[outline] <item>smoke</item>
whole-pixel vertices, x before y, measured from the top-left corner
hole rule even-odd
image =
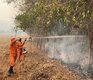
[[[83,70],[84,73],[87,72],[89,65],[90,56],[89,53],[90,55],[89,50],[89,41],[86,35],[85,37],[84,34],[87,32],[83,33],[82,34],[83,29],[81,32],[78,28],[78,31],[77,29],[73,29],[69,26],[64,26],[64,24],[63,23],[59,21],[60,22],[56,24],[58,25],[55,25],[51,31],[51,34],[48,35],[52,35],[54,36],[42,37],[35,37],[36,40],[40,45],[42,49],[41,50],[45,51],[46,54],[47,52],[48,57],[60,60],[64,63],[69,65],[70,66],[74,67],[75,69],[78,68],[77,72],[79,70]],[[57,35],[66,35],[64,36],[55,36]],[[70,34],[72,35],[69,35]],[[73,35],[74,34],[76,35]]]
[[[38,41],[42,40],[44,43],[41,45],[45,47],[42,48],[46,48],[44,49],[46,53],[47,51],[47,55],[51,58],[54,58],[60,60],[66,64],[68,64],[72,66],[73,64],[76,69],[75,64],[78,68],[79,65],[80,69],[82,69],[84,73],[88,70],[89,62],[89,57],[90,59],[89,54],[89,45],[88,38],[85,36],[72,36],[74,35],[70,36],[71,35],[67,36],[69,35],[65,36],[55,36],[54,38],[52,37],[48,38],[50,37],[45,37],[45,39],[42,39],[42,38],[39,40]],[[48,39],[47,40],[47,41],[44,40]]]

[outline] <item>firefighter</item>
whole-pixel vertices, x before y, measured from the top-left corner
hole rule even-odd
[[[17,56],[17,52],[16,43],[17,40],[14,38],[11,39],[10,48],[10,67],[8,71],[9,74],[7,75],[11,76],[11,74],[14,74],[13,68],[15,65],[16,60]]]
[[[19,38],[17,42],[17,55],[18,61],[24,60],[25,59],[24,50],[24,45],[26,41],[26,38],[23,43],[22,41],[22,38]]]

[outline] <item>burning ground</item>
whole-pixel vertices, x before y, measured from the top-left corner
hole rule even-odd
[[[91,80],[85,77],[83,77],[76,73],[72,71],[65,65],[60,62],[60,61],[53,59],[48,58],[47,56],[35,48],[31,43],[27,42],[26,45],[28,52],[28,54],[26,54],[26,57],[24,62],[19,62],[21,63],[16,62],[16,64],[15,68],[16,74],[10,77],[7,76],[7,71],[9,67],[9,41],[10,38],[8,38],[4,37],[0,38],[0,60],[1,58],[0,63],[0,80]]]

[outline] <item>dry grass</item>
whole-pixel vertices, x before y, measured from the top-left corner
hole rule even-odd
[[[83,80],[85,79],[80,79],[82,78],[78,75],[69,70],[66,66],[62,65],[59,61],[51,59],[50,59],[46,56],[42,54],[37,50],[33,47],[32,48],[31,43],[27,43],[26,45],[29,52],[26,56],[26,58],[24,62],[23,62],[18,63],[17,61],[15,68],[16,74],[10,77],[7,76],[7,71],[9,67],[9,41],[10,37],[4,37],[0,38],[0,71],[1,69],[3,73],[1,74],[0,75],[0,80]]]
[[[1,75],[6,75],[3,73],[6,73],[7,69],[7,66],[9,66],[9,63],[8,65],[9,61],[8,62],[9,58],[8,60],[9,56],[8,58],[9,54],[9,46],[8,48],[9,44],[9,37],[6,38],[5,36],[0,36],[0,70],[1,76],[0,74],[1,78],[4,77]]]

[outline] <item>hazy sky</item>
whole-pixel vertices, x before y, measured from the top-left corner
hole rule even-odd
[[[17,9],[15,9],[13,4],[8,4],[5,2],[3,1],[5,0],[0,0],[0,34],[11,34],[12,33],[13,35],[13,28],[15,25],[14,24],[14,20],[15,16],[17,13],[17,11],[16,13]]]
[[[1,35],[3,33],[11,33],[12,30],[14,26],[14,19],[16,12],[13,6],[14,5],[8,5],[8,4],[3,1],[5,0],[0,0],[0,31]]]

